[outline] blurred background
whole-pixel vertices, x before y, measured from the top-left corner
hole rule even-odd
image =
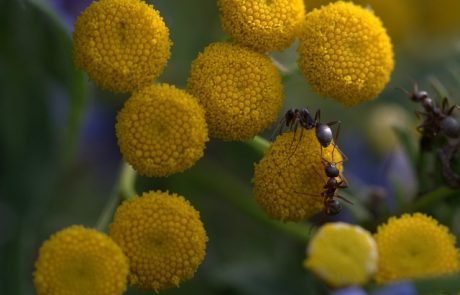
[[[73,65],[71,34],[76,17],[92,1],[86,0],[0,0],[0,294],[33,294],[32,275],[38,248],[52,233],[73,224],[94,226],[110,195],[120,169],[121,159],[114,132],[115,115],[128,95],[118,95],[101,90]],[[419,108],[395,87],[411,88],[414,80],[438,99],[437,95],[448,96],[452,103],[460,103],[460,0],[356,0],[359,4],[370,7],[383,21],[394,43],[396,66],[390,82],[383,93],[373,101],[351,108],[345,108],[335,101],[318,97],[305,82],[298,70],[284,80],[286,98],[282,115],[287,108],[307,106],[314,110],[320,108],[323,121],[342,120],[342,127],[339,142],[342,150],[350,159],[345,164],[345,175],[352,186],[346,193],[357,205],[346,209],[338,218],[366,225],[371,231],[390,214],[396,214],[417,195],[444,187],[442,181],[421,181],[406,149],[418,146],[414,110]],[[194,278],[178,288],[161,292],[167,294],[329,294],[329,290],[317,279],[303,269],[302,262],[305,257],[305,242],[281,230],[274,222],[269,222],[252,197],[251,181],[254,163],[261,159],[261,155],[244,143],[211,140],[202,159],[189,171],[171,177],[158,179],[138,177],[136,184],[137,192],[158,189],[174,191],[187,197],[200,212],[209,236],[206,258]],[[184,88],[192,60],[209,43],[227,39],[221,29],[216,0],[149,0],[160,12],[169,28],[174,45],[171,58],[160,80]],[[460,236],[460,207],[457,192],[445,188],[449,195],[435,205],[422,209],[450,227],[455,235]],[[296,43],[290,49],[272,56],[291,69],[296,63]],[[306,0],[306,6],[309,11],[331,1]],[[269,140],[274,126],[261,135]],[[148,294],[130,288],[127,294]],[[396,126],[400,132],[396,136],[392,126]]]

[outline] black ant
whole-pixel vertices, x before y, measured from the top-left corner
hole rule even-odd
[[[443,98],[440,109],[433,100],[433,99],[429,97],[427,92],[422,90],[418,90],[418,86],[414,83],[412,93],[402,88],[398,88],[408,95],[412,101],[420,103],[424,109],[424,112],[416,111],[415,113],[418,118],[424,118],[422,123],[416,129],[422,134],[421,145],[423,150],[430,150],[434,139],[439,133],[443,134],[449,138],[459,138],[460,134],[460,124],[452,116],[453,110],[460,108],[458,105],[449,106],[447,98]]]
[[[316,111],[314,119],[307,108],[303,108],[299,109],[295,108],[291,108],[285,113],[284,118],[280,121],[279,126],[279,133],[281,133],[284,125],[289,128],[290,131],[294,131],[294,140],[295,138],[295,134],[300,124],[301,129],[302,127],[299,143],[302,139],[303,132],[302,134],[303,129],[309,130],[315,128],[316,137],[318,141],[322,147],[326,147],[330,145],[332,141],[333,137],[331,126],[338,124],[338,128],[340,128],[341,121],[332,121],[328,123],[320,123],[320,110]]]
[[[344,189],[348,187],[348,184],[344,177],[342,176],[340,171],[337,166],[348,159],[342,152],[343,158],[341,161],[337,162],[333,161],[335,149],[339,150],[336,143],[339,132],[337,132],[332,152],[332,159],[333,160],[329,161],[322,156],[322,151],[323,147],[321,147],[321,161],[323,165],[325,174],[328,178],[326,182],[323,186],[323,190],[320,195],[323,199],[324,211],[327,216],[332,216],[336,215],[341,212],[342,206],[338,199],[340,199],[350,204],[354,204],[352,202],[337,193],[337,189]],[[315,172],[321,180],[323,179],[319,172],[313,168]],[[312,195],[307,193],[300,193],[305,194]],[[312,196],[318,197],[316,194]]]

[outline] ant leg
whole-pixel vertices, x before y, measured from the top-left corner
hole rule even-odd
[[[333,196],[336,197],[352,205],[353,205],[353,202],[352,202],[344,197],[340,195],[336,194],[338,195]]]
[[[283,126],[286,122],[286,119],[284,118],[282,119],[281,119],[278,125],[275,129],[272,135],[271,136],[271,141],[274,141],[275,137],[280,135],[281,134],[283,130]]]
[[[460,106],[458,105],[453,105],[449,110],[447,113],[447,115],[448,115],[450,116],[455,109],[460,109]]]
[[[314,119],[315,125],[320,122],[320,109],[318,109],[315,114],[315,118]]]
[[[441,112],[444,113],[445,113],[445,109],[446,111],[448,107],[449,109],[447,97],[443,97],[445,98],[442,101],[441,108]]]
[[[405,89],[402,87],[398,87],[400,86],[394,88],[397,90],[400,90],[405,94],[408,96],[411,96],[410,92]]]

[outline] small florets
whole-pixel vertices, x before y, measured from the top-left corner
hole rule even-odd
[[[314,10],[307,15],[300,38],[300,45],[298,49],[299,57],[299,65],[305,78],[319,94],[336,99],[347,106],[351,106],[375,98],[383,89],[388,82],[394,65],[393,58],[392,44],[381,22],[371,11],[350,3],[340,1]]]
[[[194,97],[184,91],[166,84],[160,84],[146,87],[136,92],[128,99],[117,117],[116,132],[120,149],[126,161],[134,167],[141,175],[152,176],[164,176],[183,171],[189,168],[199,159],[203,156],[205,144],[208,139],[207,129],[203,110]]]
[[[72,226],[54,234],[51,238],[44,243],[40,249],[38,260],[35,265],[34,280],[35,287],[38,295],[79,295],[83,294],[102,295],[112,295],[123,294],[126,289],[129,268],[127,259],[118,245],[104,234],[92,229],[88,229],[81,226]]]
[[[300,221],[324,210],[323,199],[320,193],[324,190],[323,186],[327,180],[321,160],[321,154],[320,145],[316,138],[314,130],[303,131],[302,141],[298,130],[294,140],[294,132],[288,132],[278,136],[259,163],[255,167],[255,174],[253,180],[256,200],[270,217],[285,221]],[[323,158],[330,161],[340,162],[342,158],[336,147],[332,158],[333,143],[323,150]],[[342,172],[342,165],[338,163],[338,168]]]
[[[130,283],[139,288],[157,291],[173,287],[178,287],[180,283],[192,277],[204,258],[207,236],[198,212],[181,196],[158,191],[152,191],[125,202],[117,210],[113,222],[110,227],[110,235],[121,247],[129,260],[130,266]]]
[[[376,244],[371,234],[359,226],[339,222],[337,223],[329,223],[321,227],[309,244],[307,252],[308,256],[303,265],[312,271],[328,283],[334,287],[343,287],[355,285],[362,285],[366,283],[376,271],[378,257]]]
[[[150,83],[160,75],[164,68],[170,55],[171,42],[169,38],[169,31],[159,13],[154,7],[140,0],[100,0],[92,3],[77,19],[73,35],[74,43],[74,60],[77,67],[87,71],[91,79],[103,88],[117,92],[129,92]]]
[[[305,9],[303,0],[273,0],[269,1],[263,0],[218,0],[221,16],[221,20],[224,31],[230,35],[236,40],[242,44],[258,51],[278,51],[287,48],[298,34],[305,16]]]
[[[460,270],[459,253],[455,246],[455,237],[449,233],[448,228],[440,224],[434,219],[424,214],[416,213],[412,215],[404,214],[399,218],[391,217],[386,224],[379,226],[375,238],[377,243],[380,260],[376,280],[381,283],[402,280],[422,278],[451,274]]]
[[[251,138],[275,121],[283,101],[283,92],[280,74],[267,56],[243,47],[229,43],[214,43],[209,46],[193,61],[190,76],[188,80],[188,91],[196,97],[205,110],[210,136],[225,140],[245,140]]]

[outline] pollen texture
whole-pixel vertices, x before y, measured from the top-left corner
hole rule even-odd
[[[305,17],[305,9],[303,0],[219,0],[218,3],[221,15],[221,21],[224,31],[240,43],[259,51],[279,51],[288,47],[298,35]]]
[[[271,218],[287,221],[300,221],[324,210],[322,193],[324,190],[323,186],[327,179],[321,159],[321,147],[316,138],[314,130],[305,130],[295,132],[287,132],[277,137],[260,162],[255,165],[255,174],[253,180],[255,197],[258,203]],[[333,144],[323,149],[322,156],[328,161],[340,162],[342,158],[337,148],[333,152]],[[338,169],[342,171],[342,165],[338,163]]]
[[[74,61],[78,68],[86,71],[89,75],[100,87],[116,92],[130,92],[143,85],[149,84],[161,74],[169,58],[171,43],[169,36],[169,31],[159,13],[154,7],[140,0],[101,0],[94,2],[78,17],[73,34],[74,44]]]
[[[300,38],[300,44],[298,49],[299,57],[299,66],[307,82],[321,95],[333,98],[348,106],[352,106],[375,98],[384,88],[389,81],[394,66],[392,45],[389,37],[380,20],[369,10],[353,4],[340,1],[314,10],[307,14]]]
[[[128,99],[117,117],[116,132],[120,149],[125,159],[139,174],[147,176],[167,176],[174,173],[181,172],[191,167],[199,159],[203,156],[205,144],[208,139],[207,128],[203,110],[194,97],[184,91],[166,84],[148,86],[136,92]]]
[[[207,236],[198,212],[181,196],[158,191],[151,191],[139,197],[124,202],[117,210],[113,222],[110,227],[110,235],[120,246],[129,259],[130,267],[130,283],[139,288],[157,291],[173,287],[178,287],[181,282],[191,278],[204,258]]]
[[[377,268],[378,253],[376,244],[371,234],[359,226],[350,225],[350,224],[340,222],[336,223],[329,223],[321,227],[309,244],[307,252],[308,256],[303,265],[325,281],[330,285],[337,288],[342,287],[365,284],[375,272]]]
[[[106,235],[95,230],[86,228],[82,226],[71,226],[54,234],[50,239],[44,242],[40,249],[38,259],[35,264],[34,281],[35,288],[38,295],[79,295],[83,294],[102,295],[112,295],[123,294],[127,287],[128,261],[119,246]]]
[[[210,45],[193,61],[190,76],[188,80],[188,91],[197,98],[205,110],[210,136],[224,140],[247,140],[271,125],[276,119],[283,102],[283,91],[280,74],[267,56],[243,47],[229,43],[215,43]]]
[[[404,214],[399,218],[391,217],[386,224],[379,226],[375,238],[377,243],[380,260],[376,280],[381,283],[402,280],[422,278],[438,276],[454,273],[460,271],[460,266],[459,261],[460,257],[458,249],[455,248],[455,237],[449,233],[448,228],[440,224],[433,218],[421,213],[416,213],[412,215]]]

